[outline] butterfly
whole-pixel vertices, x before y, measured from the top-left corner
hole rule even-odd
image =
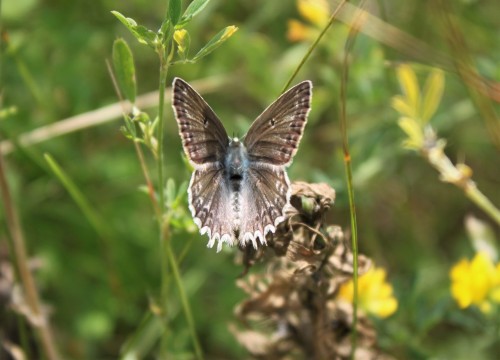
[[[216,114],[203,98],[186,82],[178,77],[173,80],[172,105],[182,141],[183,148],[194,169],[191,178],[188,190],[189,207],[195,223],[199,227],[201,235],[208,234],[209,240],[207,247],[212,247],[218,241],[217,251],[221,251],[223,243],[231,245],[238,243],[242,248],[251,243],[256,250],[259,244],[266,245],[266,234],[276,232],[276,226],[284,220],[284,208],[290,202],[291,186],[285,169],[292,161],[301,139],[310,109],[312,90],[312,83],[308,81],[301,82],[284,93],[274,102],[253,122],[245,136],[241,139],[236,137],[230,138]]]

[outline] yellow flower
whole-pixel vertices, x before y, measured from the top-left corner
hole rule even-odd
[[[368,272],[359,277],[358,282],[358,300],[359,308],[378,317],[383,318],[390,316],[397,310],[398,303],[393,294],[393,286],[385,281],[386,275],[386,271],[382,268],[372,267]],[[351,279],[350,281],[342,285],[339,291],[339,298],[349,302],[353,302],[353,295],[354,287],[353,282]]]
[[[179,53],[184,54],[186,50],[186,39],[188,35],[189,37],[187,30],[183,29],[182,29],[174,31],[174,36],[173,36],[175,41],[178,45],[178,47]]]
[[[323,27],[328,21],[330,11],[328,3],[326,0],[297,0],[297,7],[301,16],[319,28]],[[292,19],[288,21],[287,38],[291,41],[301,41],[316,35],[317,31],[314,27],[309,26],[297,20]]]
[[[234,34],[238,29],[239,28],[233,25],[232,25],[226,27],[224,32],[220,39],[220,41],[224,41],[226,40]]]
[[[481,311],[485,313],[490,312],[492,306],[491,301],[500,303],[500,263],[495,267],[490,257],[484,252],[478,252],[470,263],[467,259],[462,259],[450,270],[451,288],[451,293],[460,308],[464,309],[472,305],[478,306]]]
[[[327,0],[298,0],[297,3],[298,10],[301,16],[317,26],[321,27],[327,23],[329,16],[329,6]]]
[[[311,29],[303,23],[297,20],[291,19],[289,20],[288,21],[288,25],[287,36],[288,40],[292,42],[296,42],[304,40],[308,38],[311,31]]]

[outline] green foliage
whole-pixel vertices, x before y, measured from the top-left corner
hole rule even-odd
[[[181,14],[181,0],[169,0],[168,4],[169,4],[168,10],[168,14],[171,25],[175,27],[177,24],[180,18]]]
[[[151,204],[165,188],[163,204],[169,219],[170,242],[206,359],[238,359],[247,357],[226,326],[234,321],[233,308],[244,296],[234,283],[242,268],[233,261],[238,249],[225,249],[219,254],[206,247],[206,236],[199,236],[188,209],[186,187],[190,174],[167,98],[164,108],[164,187],[157,186],[156,168],[159,149],[157,103],[142,106],[143,95],[159,88],[160,55],[168,66],[164,89],[175,75],[184,78],[200,91],[231,133],[243,135],[254,118],[275,99],[318,32],[320,26],[302,17],[293,2],[272,2],[144,1],[118,2],[81,0],[51,3],[36,0],[20,3],[2,2],[0,142],[8,139],[23,145],[6,155],[10,180],[31,256],[41,260],[35,274],[43,302],[49,305],[61,353],[68,359],[134,358],[193,357],[194,349],[181,299],[173,275],[163,280],[160,273],[170,266],[159,243],[155,209]],[[423,48],[416,42],[404,43],[415,52],[406,53],[394,46],[400,34],[383,31],[368,20],[352,51],[346,101],[354,186],[357,202],[360,251],[385,268],[399,303],[399,311],[385,320],[375,320],[379,347],[395,357],[409,359],[438,358],[496,359],[499,338],[495,312],[489,316],[473,308],[459,309],[450,295],[449,270],[462,258],[472,259],[482,235],[472,235],[463,223],[471,212],[495,230],[495,221],[460,190],[442,182],[427,160],[401,148],[402,140],[414,148],[424,143],[427,125],[448,145],[441,147],[456,168],[455,179],[470,179],[472,168],[478,189],[494,204],[500,204],[498,153],[491,130],[469,96],[470,83],[462,82],[455,71],[437,5],[413,0],[406,2],[379,1],[378,17],[398,30],[415,37],[428,46]],[[348,229],[348,204],[338,120],[343,48],[349,28],[337,20],[292,83],[308,78],[314,82],[312,111],[297,155],[288,173],[291,179],[328,183],[334,187],[338,196],[327,220]],[[498,21],[498,3],[491,0],[454,2],[452,12],[464,34],[469,55],[487,84],[497,84],[500,47],[493,28]],[[112,59],[114,74],[124,97],[137,104],[121,121],[116,113],[96,124],[90,112],[118,101],[105,64],[107,58]],[[287,37],[288,22],[293,19],[307,25],[306,39],[292,43]],[[81,114],[84,128],[61,135],[43,126],[67,129],[61,120]],[[155,191],[151,194],[133,145],[132,140],[144,151],[144,163],[150,171]],[[3,334],[19,334],[9,326],[23,320],[13,314],[0,325]],[[410,60],[413,73],[397,77],[400,62]],[[494,86],[483,92],[484,100],[495,102]],[[49,153],[58,163],[47,168],[43,153]],[[498,249],[498,236],[488,236],[488,246]],[[48,132],[49,139],[38,143],[28,142]],[[384,34],[390,41],[382,43],[371,35]],[[105,227],[103,239],[93,222]],[[234,30],[238,26],[238,36],[225,42]],[[457,167],[456,160],[466,160],[467,167]],[[25,137],[31,130],[41,130],[33,137]],[[0,225],[0,239],[8,236]],[[168,296],[161,295],[162,283]]]
[[[122,39],[117,39],[113,44],[113,64],[117,80],[121,90],[126,99],[128,99],[131,103],[135,103],[136,95],[136,79],[134,62],[132,53],[126,42]]]
[[[233,26],[228,26],[222,30],[209,40],[205,46],[201,49],[198,52],[191,61],[195,62],[206,56],[212,52],[216,49],[234,33],[238,29]]]
[[[154,32],[141,25],[138,25],[134,19],[126,17],[116,11],[112,11],[112,14],[116,16],[126,27],[135,37],[140,43],[144,44],[156,49],[158,39],[157,38],[157,34]]]

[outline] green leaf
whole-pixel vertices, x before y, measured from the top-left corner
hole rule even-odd
[[[167,38],[168,32],[170,28],[170,18],[169,20],[168,18],[164,20],[159,30],[159,32],[164,40],[165,39]]]
[[[193,58],[192,61],[196,61],[207,55],[213,51],[221,45],[225,41],[235,33],[238,29],[237,27],[232,25],[225,28],[215,35]]]
[[[18,113],[18,108],[15,106],[11,106],[1,109],[0,110],[0,120],[8,119],[10,117]]]
[[[145,44],[155,49],[156,47],[155,45],[157,41],[157,34],[143,26],[137,24],[134,19],[126,17],[120,13],[116,11],[111,11],[112,14],[119,19],[136,38],[140,43]]]
[[[181,0],[169,0],[169,5],[168,12],[169,18],[173,26],[175,26],[178,22],[180,18],[181,14]]]
[[[193,0],[189,5],[183,15],[181,19],[181,20],[177,26],[183,26],[188,23],[191,19],[203,10],[207,4],[208,4],[209,0]]]
[[[127,43],[122,39],[118,39],[114,41],[113,48],[113,64],[118,84],[123,95],[126,98],[132,103],[134,103],[136,98],[136,82],[134,61],[132,53]]]
[[[171,207],[172,204],[175,200],[176,196],[175,183],[174,179],[170,178],[167,180],[166,189],[166,202],[168,207]]]
[[[135,137],[134,136],[129,130],[126,126],[121,126],[120,128],[120,132],[128,139],[130,140],[134,140]]]
[[[427,78],[424,90],[422,106],[422,112],[421,116],[423,124],[426,124],[434,114],[441,100],[444,88],[444,75],[442,70],[436,69]]]
[[[175,207],[182,203],[187,194],[188,184],[188,182],[187,181],[183,181],[179,186],[175,200],[173,204],[174,208]]]

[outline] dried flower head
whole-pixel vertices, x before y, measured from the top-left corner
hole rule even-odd
[[[347,246],[341,227],[324,225],[324,216],[335,199],[335,191],[326,184],[312,184],[297,182],[292,185],[291,205],[286,211],[286,219],[278,228],[275,234],[267,239],[268,246],[252,252],[244,251],[243,261],[247,269],[258,261],[265,262],[267,266],[264,273],[247,275],[244,279],[239,279],[237,284],[249,296],[235,308],[235,314],[241,322],[241,326],[231,325],[231,330],[239,342],[255,357],[261,359],[292,359],[296,358],[327,359],[348,359],[351,352],[351,342],[353,309],[351,304],[337,300],[340,286],[349,281],[353,273],[353,254]],[[382,358],[376,347],[376,334],[368,318],[360,313],[356,327],[358,343],[356,358]],[[363,256],[358,256],[359,274],[365,274],[370,267],[371,261]]]

